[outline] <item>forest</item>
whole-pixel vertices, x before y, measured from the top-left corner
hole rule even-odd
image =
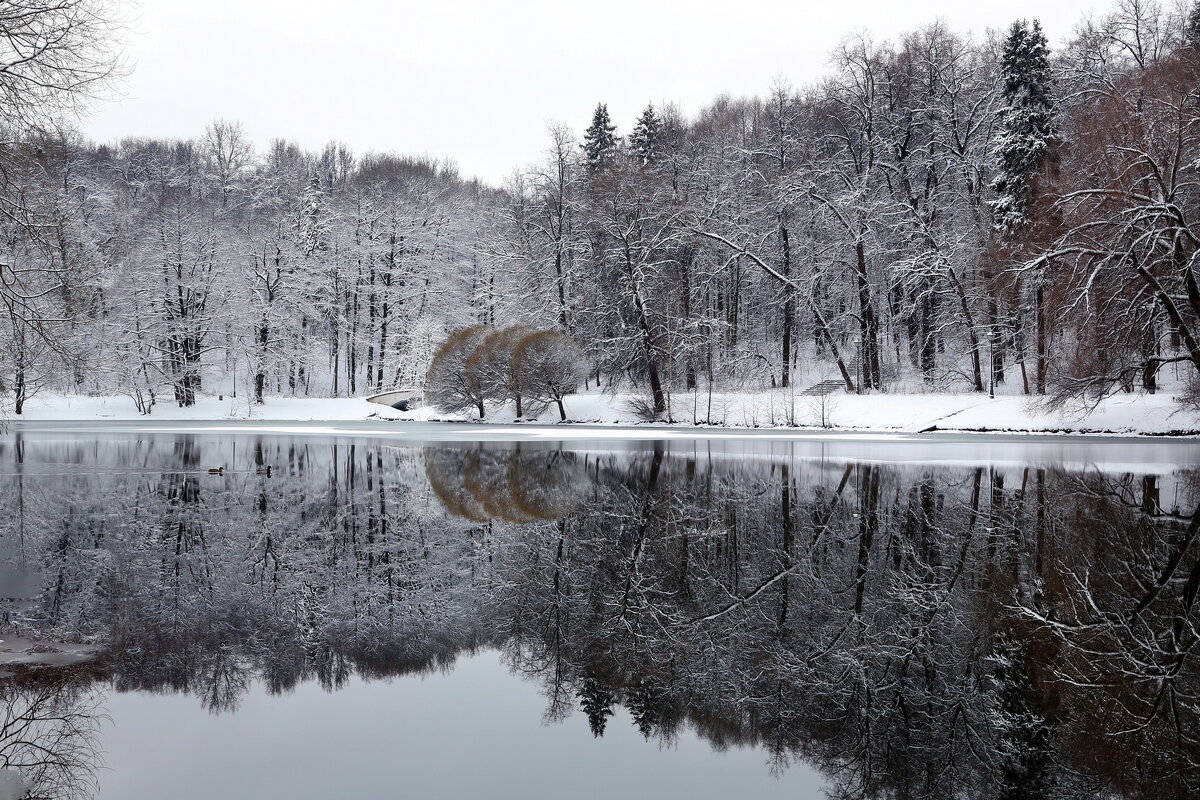
[[[1171,391],[1187,404],[1200,392],[1200,286],[1196,277],[1200,152],[1200,7],[1122,0],[1053,48],[1035,19],[972,38],[936,21],[889,42],[851,35],[832,54],[828,73],[793,86],[780,79],[759,97],[719,97],[698,111],[651,103],[635,118],[617,120],[600,101],[591,120],[550,126],[544,160],[515,168],[502,187],[466,178],[449,161],[355,150],[341,141],[309,153],[283,136],[258,150],[238,122],[217,120],[188,140],[127,139],[99,145],[61,122],[74,102],[120,79],[108,39],[118,35],[102,1],[27,2],[1,12],[0,78],[0,379],[6,404],[17,414],[39,392],[128,396],[146,414],[159,402],[191,406],[198,394],[348,396],[422,383],[432,356],[451,333],[474,325],[524,326],[567,333],[584,349],[588,389],[637,393],[654,413],[664,411],[670,392],[702,388],[744,391],[836,380],[849,392],[1001,392],[1088,403],[1118,392]]]

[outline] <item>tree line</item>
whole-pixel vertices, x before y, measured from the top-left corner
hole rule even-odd
[[[267,394],[350,395],[421,382],[439,346],[453,330],[480,325],[556,330],[579,341],[593,370],[587,385],[639,394],[660,414],[674,391],[784,387],[833,378],[854,392],[955,390],[1024,393],[1062,402],[1165,387],[1190,400],[1200,371],[1200,292],[1194,270],[1200,235],[1194,221],[1200,156],[1200,13],[1147,0],[1120,0],[1112,12],[1086,20],[1055,50],[1035,20],[975,40],[936,22],[886,43],[851,35],[833,53],[831,73],[799,88],[779,81],[762,97],[721,97],[694,113],[648,104],[624,135],[603,102],[581,136],[562,124],[550,128],[547,155],[497,188],[463,178],[449,162],[384,154],[357,154],[340,142],[311,153],[282,138],[257,152],[239,124],[219,120],[191,141],[133,139],[97,146],[68,131],[48,132],[42,117],[87,84],[68,80],[7,109],[0,150],[2,378],[16,411],[38,390],[127,394],[147,414],[157,402],[194,403],[198,392],[238,394],[259,403]],[[112,77],[102,47],[88,63],[97,82]],[[0,92],[25,92],[9,73],[0,73]],[[108,4],[71,0],[53,7],[96,10]],[[104,38],[86,27],[81,44]]]

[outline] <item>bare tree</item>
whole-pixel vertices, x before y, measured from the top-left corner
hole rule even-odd
[[[1054,290],[1062,300],[1060,316],[1075,333],[1072,351],[1064,355],[1068,367],[1059,378],[1056,393],[1059,401],[1082,396],[1094,401],[1117,391],[1156,390],[1159,367],[1169,363],[1185,364],[1190,375],[1200,375],[1200,330],[1195,322],[1200,311],[1200,286],[1195,273],[1200,234],[1191,211],[1196,201],[1196,165],[1200,155],[1200,116],[1195,105],[1195,88],[1200,71],[1200,56],[1189,47],[1165,61],[1120,78],[1096,102],[1080,106],[1068,117],[1066,135],[1076,142],[1062,170],[1055,208],[1062,218],[1062,235],[1026,265],[1027,270],[1040,270],[1049,262],[1061,264]]]
[[[119,55],[119,40],[122,24],[116,3],[109,0],[8,0],[0,5],[0,119],[7,125],[21,128],[46,125],[60,112],[77,111],[88,101],[106,92],[122,71]]]
[[[20,775],[26,792],[21,797],[83,799],[94,796],[101,763],[100,729],[105,717],[100,705],[101,696],[88,677],[77,676],[64,669],[60,674],[17,677],[10,677],[0,684],[0,768]]]
[[[208,125],[205,132],[204,141],[207,156],[219,187],[222,207],[227,206],[232,189],[233,180],[240,170],[249,164],[253,152],[252,147],[242,128],[241,124],[220,119]]]

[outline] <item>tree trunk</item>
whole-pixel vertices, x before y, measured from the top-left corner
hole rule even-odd
[[[24,367],[20,366],[16,371],[14,378],[14,413],[20,416],[23,412],[23,407],[27,397],[27,390],[26,373]]]
[[[657,359],[657,350],[645,305],[640,290],[632,260],[626,251],[626,266],[631,285],[631,290],[634,300],[644,351],[647,361],[647,369],[652,395],[655,412],[661,414],[666,410],[665,394],[662,386]]]
[[[1187,323],[1171,297],[1158,280],[1135,261],[1134,265],[1137,273],[1155,293],[1171,321],[1179,332],[1194,368],[1200,373],[1200,343]],[[1191,289],[1189,284],[1189,295]]]
[[[1044,302],[1044,289],[1039,280],[1035,293],[1036,335],[1035,347],[1036,351],[1035,386],[1035,393],[1043,396],[1046,392],[1046,369],[1047,363],[1046,326]]]
[[[989,296],[988,306],[989,320],[991,382],[993,386],[1002,384],[1005,378],[1004,369],[1004,356],[1000,334],[1000,329],[998,305],[994,297]]]
[[[863,388],[879,388],[881,372],[880,368],[878,338],[878,325],[871,298],[865,254],[865,244],[860,240],[855,242],[855,256],[856,276],[859,304],[859,314],[862,355],[862,377]]]
[[[264,365],[266,358],[266,352],[269,339],[269,327],[264,323],[258,328],[258,339],[259,349],[258,360],[254,382],[254,402],[261,405],[264,401],[264,391],[266,378]]]
[[[683,314],[683,320],[686,326],[692,318],[691,283],[691,265],[694,258],[694,252],[689,248],[681,264],[681,298]],[[689,346],[686,355],[686,366],[685,381],[687,390],[695,390],[697,386],[697,376],[691,348]]]
[[[936,367],[936,356],[937,338],[932,321],[934,314],[933,304],[930,293],[926,291],[922,296],[920,303],[920,368],[925,381],[931,380]]]
[[[568,331],[567,316],[567,310],[565,296],[565,279],[563,271],[561,246],[556,247],[555,262],[555,267],[556,283],[559,303],[558,318],[559,325],[564,331]]]
[[[784,293],[785,299],[783,309],[781,355],[781,386],[785,388],[790,385],[791,358],[792,352],[792,339],[794,323],[794,286],[791,282],[791,258],[789,232],[781,213],[780,217],[779,230],[781,248],[782,274],[789,280],[784,285]]]
[[[333,396],[339,396],[339,356],[340,334],[336,329],[333,333],[331,344],[331,370],[332,380],[331,391]]]
[[[972,314],[964,286],[954,271],[950,269],[948,273],[959,301],[960,309],[963,315],[971,353],[973,374],[972,375],[975,391],[984,392],[981,363],[980,344]]]

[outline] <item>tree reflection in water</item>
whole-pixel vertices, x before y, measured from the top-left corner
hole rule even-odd
[[[764,748],[777,770],[800,758],[824,771],[837,797],[1188,797],[1200,790],[1196,595],[1200,585],[1200,495],[1194,474],[1104,474],[1049,466],[894,464],[775,458],[731,460],[675,453],[662,444],[628,452],[570,452],[551,447],[455,446],[392,448],[352,440],[322,443],[276,437],[150,439],[93,445],[42,440],[0,450],[6,464],[0,525],[6,538],[20,534],[45,587],[33,603],[9,609],[13,625],[38,635],[111,641],[103,677],[117,688],[192,693],[213,711],[234,710],[254,679],[281,693],[307,679],[335,689],[354,673],[385,677],[439,669],[482,647],[499,648],[512,669],[543,686],[551,722],[579,709],[600,736],[620,703],[646,738],[669,742],[687,725],[718,748],[749,744]],[[244,464],[220,477],[200,474],[201,465]],[[274,464],[270,480],[248,467]]]
[[[42,672],[18,671],[0,680],[0,796],[19,798],[67,800],[92,796],[101,764],[100,727],[105,718],[102,709],[102,696],[89,676],[77,668],[63,668]]]
[[[481,445],[461,448],[443,447],[425,447],[424,454],[426,477],[447,511],[455,516],[478,522],[485,522],[494,518],[519,523],[558,519],[576,510],[588,492],[590,480],[581,460],[573,452],[547,448],[523,449],[518,445],[498,447]]]

